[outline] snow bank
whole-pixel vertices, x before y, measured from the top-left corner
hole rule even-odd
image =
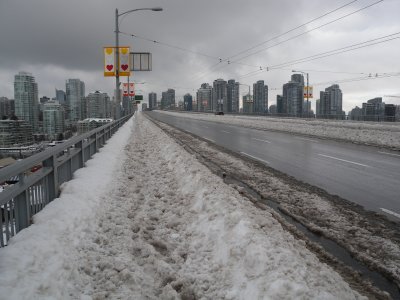
[[[80,288],[86,296],[94,298],[143,299],[311,299],[357,299],[361,296],[350,289],[338,274],[322,263],[306,249],[304,243],[296,240],[280,226],[270,213],[255,208],[236,191],[213,174],[160,130],[139,115],[134,136],[127,149],[128,155],[115,197],[106,201],[103,214],[93,236],[80,248],[81,262]]]
[[[382,123],[347,121],[335,120],[297,119],[281,118],[246,116],[230,115],[218,116],[211,114],[197,113],[199,114],[187,113],[178,113],[174,112],[158,111],[164,113],[182,117],[222,123],[264,130],[273,130],[299,134],[322,138],[326,138],[340,140],[369,145],[381,146],[393,148],[400,150],[400,123]]]
[[[78,170],[74,174],[74,179],[64,184],[60,198],[56,199],[34,217],[34,224],[19,233],[9,241],[9,246],[0,249],[0,299],[62,299],[69,298],[68,290],[73,290],[71,279],[75,265],[70,264],[78,254],[75,247],[82,241],[86,233],[95,222],[96,216],[95,212],[104,200],[116,170],[120,169],[125,158],[124,147],[130,134],[133,121],[129,120],[107,143],[92,159],[86,162],[86,167]]]
[[[33,225],[12,239],[9,246],[0,250],[0,297],[7,294],[7,299],[213,299],[356,299],[364,298],[349,287],[337,273],[317,259],[305,246],[282,228],[269,212],[258,209],[205,167],[158,128],[139,114],[136,118],[133,133],[126,145],[132,122],[125,125],[92,161],[88,162],[88,167],[77,172],[74,180],[65,185],[61,197],[38,214]]]

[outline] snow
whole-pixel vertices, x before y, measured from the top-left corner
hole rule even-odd
[[[260,210],[212,173],[162,131],[139,114],[122,127],[91,161],[87,161],[87,167],[76,172],[73,180],[64,185],[61,196],[35,216],[34,224],[10,240],[9,246],[0,250],[0,295],[7,295],[7,299],[187,299],[357,299],[364,298],[355,291],[332,269],[318,260],[305,246],[304,242],[297,240],[281,226],[268,210]]]
[[[217,116],[212,114],[198,113],[193,113],[158,111],[157,112],[178,116],[181,117],[228,124],[264,130],[272,130],[304,135],[321,138],[326,138],[368,145],[387,147],[400,150],[400,123],[381,122],[379,123],[336,120],[304,119],[296,118],[292,119],[288,118],[263,117],[251,116],[231,115]]]

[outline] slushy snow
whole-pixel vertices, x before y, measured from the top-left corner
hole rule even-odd
[[[162,131],[140,114],[126,123],[88,163],[74,174],[74,179],[64,185],[61,196],[34,217],[34,224],[11,239],[8,247],[0,249],[0,299],[254,299],[363,299],[332,269],[318,260],[305,246],[282,228],[278,221],[267,211],[259,209],[212,173]]]

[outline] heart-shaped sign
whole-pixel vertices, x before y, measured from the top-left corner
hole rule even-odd
[[[121,69],[125,71],[128,69],[128,65],[127,64],[123,64],[122,66],[121,64]]]
[[[121,51],[122,54],[127,54],[128,50],[128,48],[122,48]]]
[[[113,53],[113,49],[111,48],[106,48],[106,53],[109,55]]]
[[[111,71],[113,69],[113,65],[107,65],[106,67],[108,71]]]

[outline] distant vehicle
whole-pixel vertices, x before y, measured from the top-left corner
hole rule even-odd
[[[222,111],[217,111],[219,112],[215,112],[215,115],[224,115],[224,112]]]
[[[36,172],[38,170],[42,168],[42,166],[41,165],[37,165],[33,167],[32,167],[30,171],[32,172]]]

